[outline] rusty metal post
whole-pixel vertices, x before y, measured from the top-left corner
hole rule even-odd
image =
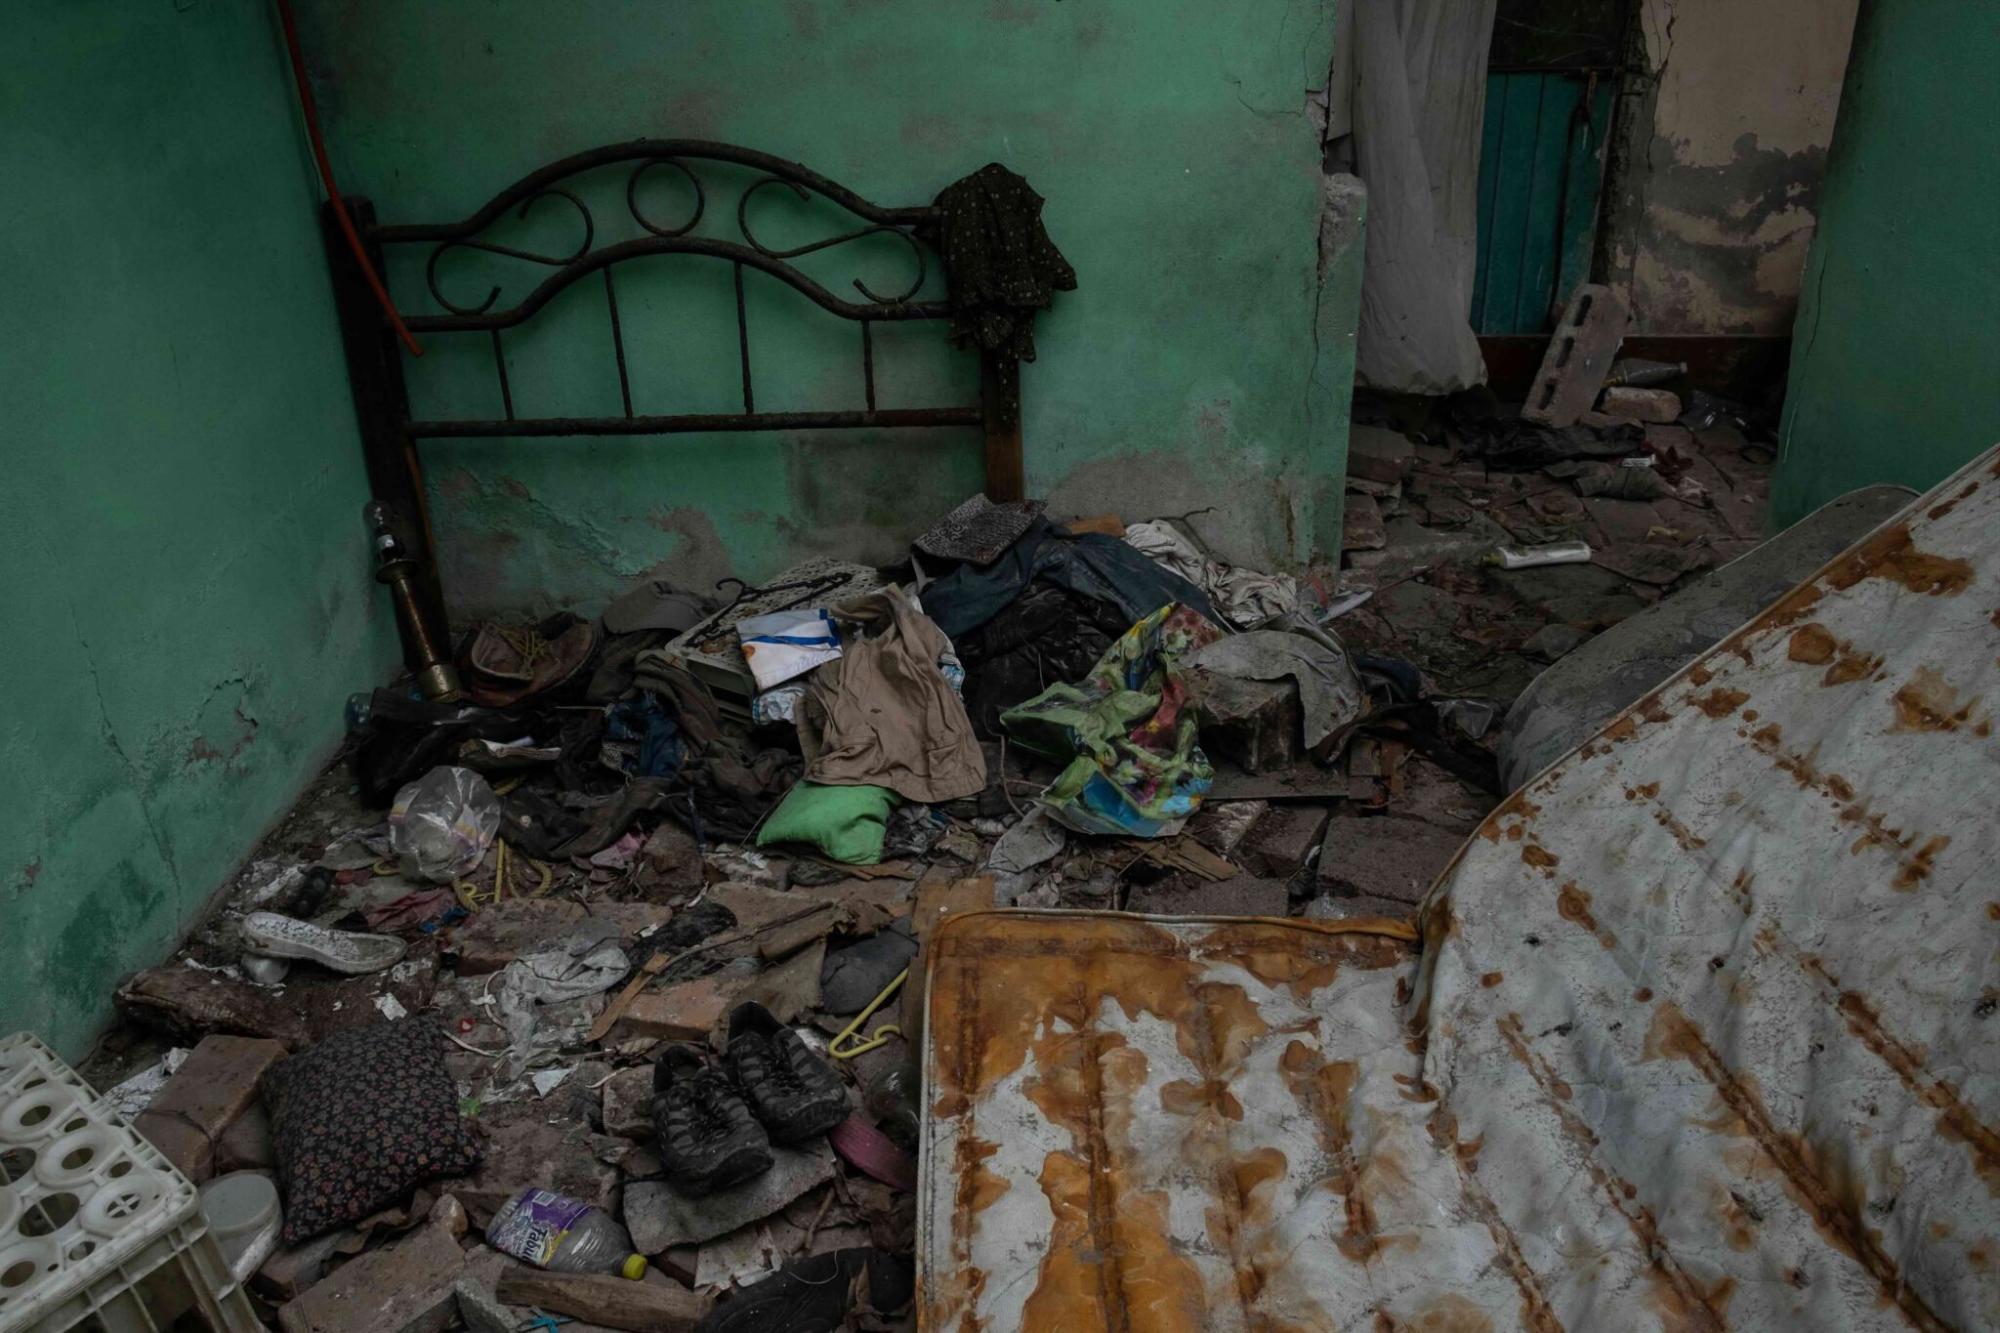
[[[981,405],[984,431],[985,495],[995,503],[1024,500],[1026,493],[1021,418],[1020,363],[1014,358],[986,351],[981,355]]]
[[[398,617],[406,667],[415,674],[435,665],[439,646],[450,642],[435,556],[435,547],[421,470],[407,427],[409,415],[400,349],[330,206],[322,208],[322,228],[371,495],[400,517],[401,537],[414,566],[406,580],[410,599],[409,612]],[[349,198],[346,204],[359,232],[366,237],[374,224],[374,209],[367,199]],[[380,248],[370,243],[367,247],[380,272]],[[410,615],[421,621],[420,633],[410,628]]]

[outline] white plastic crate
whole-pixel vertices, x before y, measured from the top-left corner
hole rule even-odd
[[[233,1281],[206,1229],[195,1188],[157,1149],[124,1123],[102,1097],[33,1035],[21,1033],[0,1040],[0,1333],[56,1333],[72,1329],[152,1333],[195,1311],[220,1333],[253,1333],[261,1327],[241,1286]]]

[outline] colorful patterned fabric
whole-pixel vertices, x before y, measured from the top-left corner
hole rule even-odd
[[[261,1090],[269,1117],[284,1196],[283,1244],[293,1245],[331,1229],[360,1220],[404,1198],[421,1181],[469,1172],[479,1161],[478,1149],[461,1121],[456,1090],[444,1064],[437,1028],[428,1018],[407,1018],[337,1033],[311,1049],[277,1064],[265,1076]]]
[[[1083,833],[1151,837],[1171,834],[1196,808],[1212,782],[1212,768],[1197,742],[1197,722],[1176,664],[1179,658],[1221,638],[1223,632],[1197,610],[1174,602],[1143,618],[1115,642],[1081,683],[1055,685],[1001,716],[1002,727],[1023,746],[1070,764],[1041,797],[1061,823]]]

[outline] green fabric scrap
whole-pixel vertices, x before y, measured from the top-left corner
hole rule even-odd
[[[810,844],[831,860],[849,864],[875,864],[881,860],[888,815],[902,800],[894,792],[882,787],[866,785],[824,785],[801,780],[782,800],[757,833],[756,844],[760,847],[786,842]]]

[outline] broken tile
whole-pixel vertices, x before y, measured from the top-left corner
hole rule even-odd
[[[319,1281],[327,1264],[341,1243],[351,1237],[351,1231],[339,1230],[319,1236],[295,1246],[276,1248],[254,1275],[252,1283],[258,1292],[274,1302],[291,1301]]]
[[[634,1181],[625,1190],[623,1217],[640,1253],[655,1254],[671,1246],[708,1240],[768,1216],[800,1195],[833,1179],[836,1158],[831,1147],[822,1140],[805,1149],[773,1147],[774,1166],[757,1178],[730,1189],[699,1197],[684,1196],[664,1181]]]
[[[653,1136],[651,1112],[654,1096],[654,1071],[650,1065],[640,1065],[620,1071],[602,1089],[602,1116],[605,1133],[629,1139],[645,1139]]]
[[[1288,908],[1288,879],[1245,875],[1214,882],[1196,880],[1191,883],[1177,877],[1132,889],[1125,910],[1143,914],[1189,916],[1286,916]]]
[[[1216,800],[1211,790],[1211,796],[1189,821],[1186,832],[1204,846],[1224,857],[1230,857],[1268,807],[1268,803],[1260,800]]]
[[[1382,511],[1375,496],[1350,490],[1345,497],[1342,514],[1341,546],[1343,551],[1368,550],[1380,550],[1388,544],[1388,535]]]
[[[1323,890],[1346,896],[1373,896],[1408,903],[1418,902],[1464,842],[1464,835],[1415,819],[1390,816],[1333,819],[1327,827],[1318,868],[1318,881]]]
[[[1238,850],[1238,859],[1249,869],[1264,876],[1285,879],[1299,869],[1320,841],[1330,817],[1329,807],[1305,803],[1288,803],[1271,807],[1256,823]]]
[[[359,1255],[279,1309],[279,1323],[284,1333],[442,1333],[458,1311],[454,1287],[466,1264],[457,1241],[440,1227],[424,1226],[397,1242]]]
[[[805,947],[794,951],[782,962],[768,968],[736,992],[729,1006],[721,1012],[710,1035],[727,1040],[722,1031],[729,1012],[742,1003],[753,1002],[760,1004],[782,1023],[792,1023],[820,1004],[822,972],[828,941],[821,936]]]
[[[498,971],[545,940],[564,933],[585,915],[583,907],[566,899],[539,898],[531,899],[509,899],[483,908],[455,933],[459,959],[457,970],[462,977]]]
[[[1414,458],[1414,444],[1408,437],[1392,428],[1356,422],[1349,427],[1347,462],[1347,476],[1387,485],[1400,481],[1408,472]]]
[[[557,1191],[608,1210],[616,1209],[619,1171],[599,1158],[601,1149],[624,1149],[630,1145],[593,1131],[587,1118],[557,1113],[553,1124],[550,1109],[537,1100],[488,1105],[470,1122],[481,1140],[482,1160],[471,1174],[433,1183],[434,1191],[455,1195],[464,1206],[474,1226],[484,1228],[500,1205],[521,1188],[536,1186]]]

